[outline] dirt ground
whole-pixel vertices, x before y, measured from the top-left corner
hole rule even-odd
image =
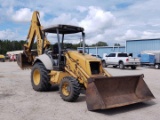
[[[106,110],[102,110],[94,112],[88,111],[85,100],[85,94],[81,94],[77,102],[71,103],[63,101],[60,96],[58,89],[53,87],[52,91],[46,92],[37,92],[32,89],[30,78],[30,74],[31,70],[21,70],[15,62],[6,62],[4,63],[0,62],[0,120],[136,120],[158,120],[160,115],[160,76],[160,70],[154,69],[155,68],[140,67],[136,70],[132,70],[128,69],[122,70],[110,67],[105,69],[114,76],[123,75],[129,75],[144,74],[144,79],[145,81],[156,98],[150,101],[143,103],[136,104],[118,108]]]

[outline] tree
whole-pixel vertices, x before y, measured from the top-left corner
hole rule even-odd
[[[26,43],[27,42],[22,40],[20,41],[12,40],[14,41],[6,40],[0,40],[0,54],[6,54],[7,51],[21,50],[23,50],[23,46],[25,42]]]
[[[114,46],[120,46],[120,44],[119,43],[115,43]]]
[[[84,45],[81,43],[76,44],[68,43],[63,43],[63,47],[69,49],[73,49],[77,50],[77,47],[82,47]],[[56,45],[58,45],[58,43],[54,43],[56,44],[53,44],[53,46]],[[89,47],[87,46],[89,45],[85,44],[86,47]]]
[[[26,42],[25,40],[19,40],[21,41],[13,40],[14,41],[6,40],[0,40],[0,54],[6,54],[7,52],[7,51],[22,50],[23,50],[23,47]],[[73,49],[75,49],[76,51],[77,47],[82,47],[82,42],[77,44],[68,43],[64,43],[64,47],[66,48]],[[34,43],[33,44],[31,49],[37,49],[37,45],[36,42]],[[85,44],[86,47],[89,47],[87,46],[89,45]],[[52,44],[51,47],[52,49]],[[57,44],[56,42],[55,44]]]
[[[95,44],[90,45],[92,46],[107,46],[109,45],[105,42],[101,41],[100,41]]]

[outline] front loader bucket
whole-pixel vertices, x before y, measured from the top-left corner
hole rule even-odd
[[[32,63],[27,61],[29,60],[28,59],[24,53],[20,53],[22,54],[18,54],[17,59],[17,63],[21,69],[27,69],[32,67]]]
[[[146,84],[143,79],[143,75],[136,75],[134,76],[127,76],[109,77],[103,77],[99,78],[89,79],[89,83],[86,92],[86,101],[88,109],[89,110],[109,109],[112,108],[129,105],[132,104],[149,100],[155,98]]]

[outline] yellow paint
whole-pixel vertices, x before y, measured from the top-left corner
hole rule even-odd
[[[0,59],[4,59],[6,57],[4,55],[0,55]]]
[[[50,76],[50,80],[51,84],[60,84],[60,82],[63,78],[67,76],[71,76],[69,73],[61,71],[56,71],[52,70],[49,74]]]
[[[101,60],[87,54],[84,54],[77,51],[68,51],[64,53],[64,55],[66,59],[65,71],[56,71],[52,70],[49,74],[50,76],[50,83],[53,84],[60,84],[61,80],[65,77],[68,76],[72,76],[80,82],[78,83],[84,84],[85,87],[87,87],[88,81],[89,78],[93,77],[90,64],[92,62],[98,62],[99,64],[99,70],[100,72],[96,75],[108,76],[109,78],[110,74],[103,69],[101,62]],[[35,39],[36,37],[37,43],[37,51],[38,55],[41,55],[42,53],[42,49],[44,48],[48,48],[50,44],[46,37],[45,36],[42,30],[42,27],[39,20],[39,12],[37,11],[35,11],[32,16],[31,24],[30,27],[27,38],[28,42],[23,46],[25,47],[24,51],[27,56],[28,60],[26,61],[31,62],[33,62],[35,57],[35,56],[32,55],[31,49]],[[35,84],[39,84],[40,80],[40,74],[37,69],[34,74],[35,74]],[[96,76],[95,73],[94,76]],[[21,63],[23,63],[22,61]],[[67,92],[66,93],[67,95]]]
[[[33,13],[30,27],[27,38],[28,39],[28,43],[26,44],[25,45],[26,49],[27,47],[26,51],[28,52],[32,52],[30,50],[34,41],[35,37],[38,39],[36,39],[37,41],[37,49],[38,55],[41,55],[42,53],[42,47],[45,48],[49,46],[50,44],[50,43],[44,35],[43,31],[42,30],[43,27],[41,25],[39,19],[39,13],[38,11],[34,11]],[[45,37],[44,40],[44,45],[42,45],[43,43],[43,36]]]
[[[68,96],[69,96],[70,92],[70,88],[69,83],[65,82],[64,82],[62,86],[62,91],[63,95]]]
[[[87,89],[88,79],[92,77],[92,78],[98,76],[105,76],[110,77],[111,75],[103,69],[102,65],[101,60],[98,59],[94,57],[87,54],[80,53],[77,51],[67,51],[65,54],[66,59],[66,63],[65,70],[72,76],[76,78],[79,82],[79,83],[83,84]],[[98,62],[99,64],[99,73],[93,75],[91,71],[91,68],[90,63],[92,62]]]
[[[27,56],[27,61],[29,62],[33,62],[35,57],[35,56],[32,55],[32,51],[31,50],[35,39],[37,43],[37,54],[40,55],[42,54],[42,49],[47,48],[50,46],[50,43],[45,36],[43,31],[42,30],[43,27],[41,25],[39,19],[39,13],[38,11],[34,11],[32,17],[29,31],[28,32],[27,38],[27,42],[28,43],[24,44],[24,52]],[[25,64],[22,62],[21,62],[21,63]]]
[[[33,81],[35,85],[38,85],[40,82],[40,71],[37,69],[35,69],[33,73]]]

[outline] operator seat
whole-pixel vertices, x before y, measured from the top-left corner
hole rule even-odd
[[[56,44],[54,45],[53,46],[53,54],[58,54],[59,52],[58,45]]]

